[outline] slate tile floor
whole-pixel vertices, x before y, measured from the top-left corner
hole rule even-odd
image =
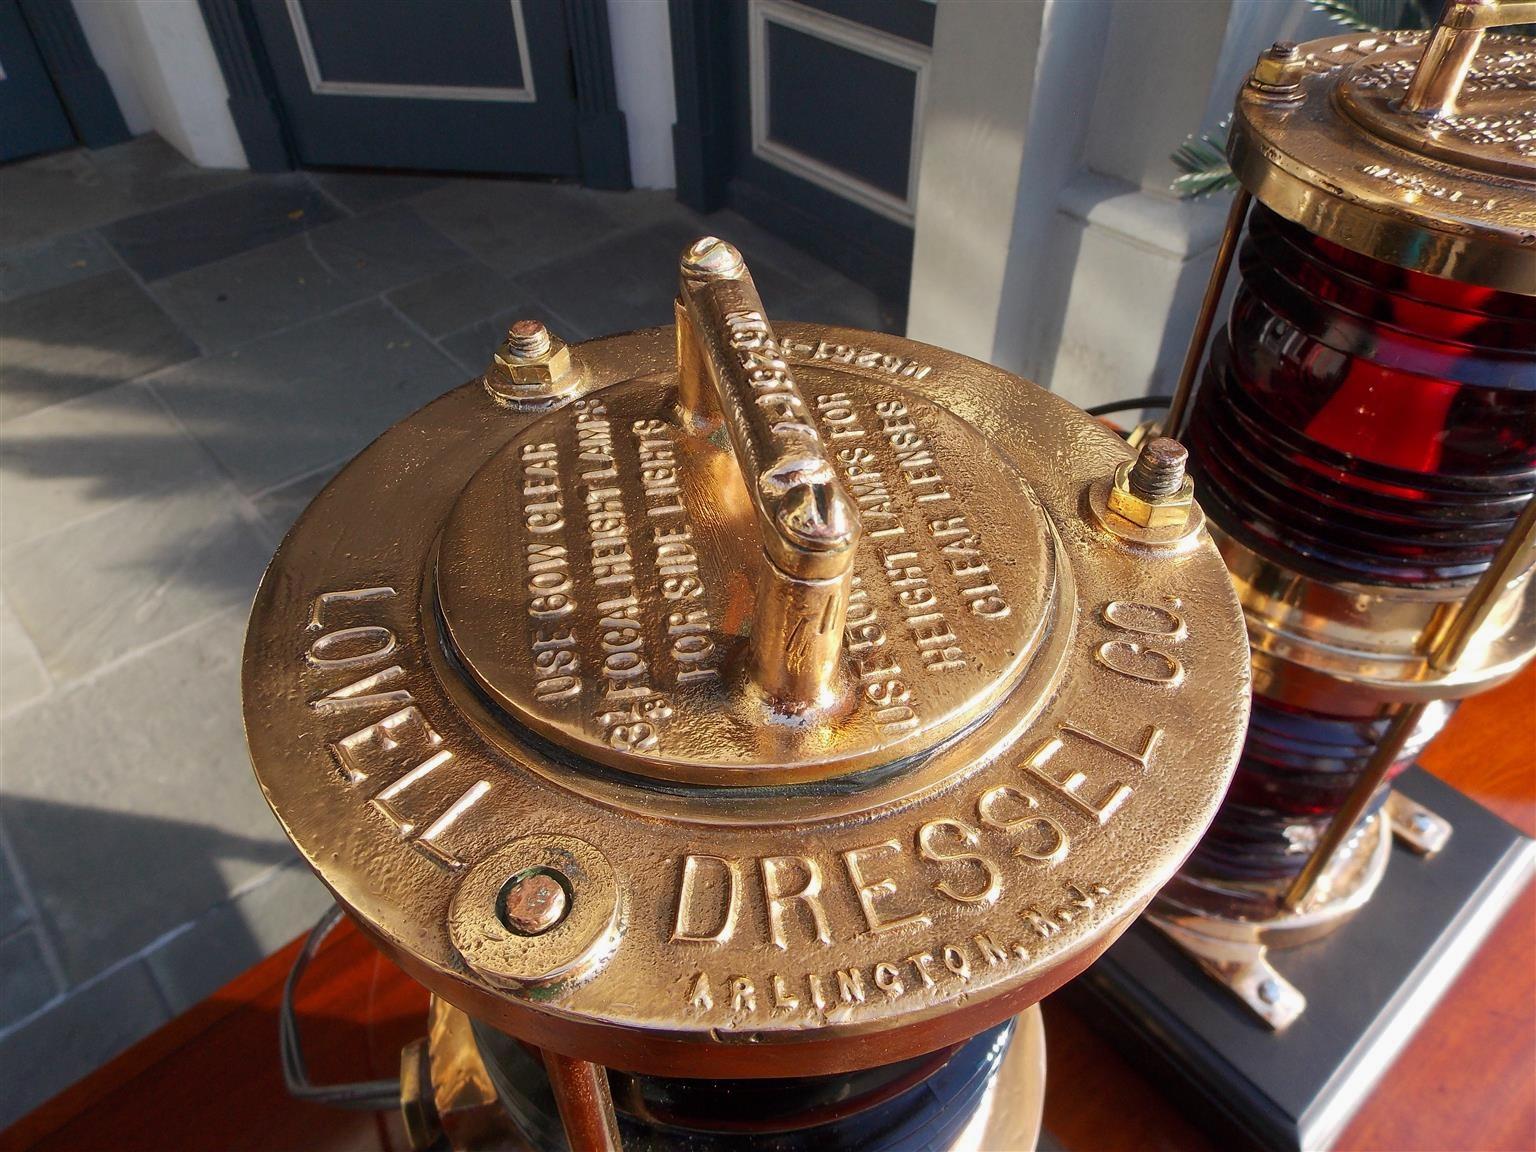
[[[211,991],[307,926],[327,901],[279,833],[249,773],[239,717],[238,663],[245,614],[265,561],[289,524],[335,469],[394,420],[481,370],[512,316],[537,315],[571,341],[669,320],[676,252],[699,233],[718,232],[743,246],[772,314],[881,328],[881,311],[870,293],[729,212],[701,219],[663,193],[608,194],[541,182],[339,173],[254,174],[198,171],[152,135],[110,150],[64,153],[0,169],[0,1127]]]

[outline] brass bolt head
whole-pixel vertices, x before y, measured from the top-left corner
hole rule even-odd
[[[486,388],[498,399],[514,403],[542,405],[564,396],[579,380],[573,369],[569,346],[537,320],[521,318],[510,326],[505,340],[497,350],[485,377]]]
[[[499,917],[509,930],[524,936],[537,936],[552,929],[562,922],[569,911],[571,900],[564,883],[549,870],[533,869],[514,876],[500,892],[498,912]]]

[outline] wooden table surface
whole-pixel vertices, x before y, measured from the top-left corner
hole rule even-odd
[[[284,1091],[277,1054],[277,1012],[282,985],[299,944],[294,942],[0,1135],[0,1152],[28,1149],[80,1152],[220,1151],[401,1152],[407,1148],[398,1116],[340,1111],[294,1102]],[[1421,1028],[1335,1146],[1343,1150],[1534,1150],[1536,1138],[1536,887],[1528,887]],[[1045,1127],[1072,1152],[1148,1152],[1159,1149],[1216,1152],[1218,1145],[1067,1007],[1046,1002],[1049,1070]],[[297,1003],[315,1080],[393,1078],[401,1045],[424,1031],[425,993],[374,951],[357,932],[344,925],[316,958]],[[1421,760],[1424,766],[1528,834],[1536,834],[1536,670],[1535,666],[1504,687],[1467,702]]]

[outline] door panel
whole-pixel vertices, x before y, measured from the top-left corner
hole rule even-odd
[[[922,0],[751,0],[732,6],[730,35],[736,92],[734,164],[727,197],[736,209],[808,248],[891,301],[904,302],[910,273],[915,196],[933,24],[933,5]]]
[[[51,82],[16,0],[0,0],[0,161],[68,148],[75,144],[75,135]]]
[[[575,176],[581,172],[577,108],[563,5],[552,0],[455,0],[451,7],[433,0],[253,0],[253,11],[272,64],[289,130],[301,163]]]

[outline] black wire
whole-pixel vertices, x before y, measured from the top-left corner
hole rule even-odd
[[[1132,410],[1147,408],[1167,408],[1171,402],[1172,396],[1144,396],[1137,398],[1120,400],[1090,407],[1085,410],[1088,415],[1096,417]]]
[[[290,1094],[297,1099],[349,1109],[371,1111],[399,1108],[401,1100],[401,1086],[398,1079],[330,1085],[316,1085],[310,1082],[294,1008],[294,1001],[297,985],[324,941],[341,920],[342,910],[334,905],[319,920],[309,934],[296,958],[285,983],[279,1009],[279,1038],[282,1069],[286,1086]]]

